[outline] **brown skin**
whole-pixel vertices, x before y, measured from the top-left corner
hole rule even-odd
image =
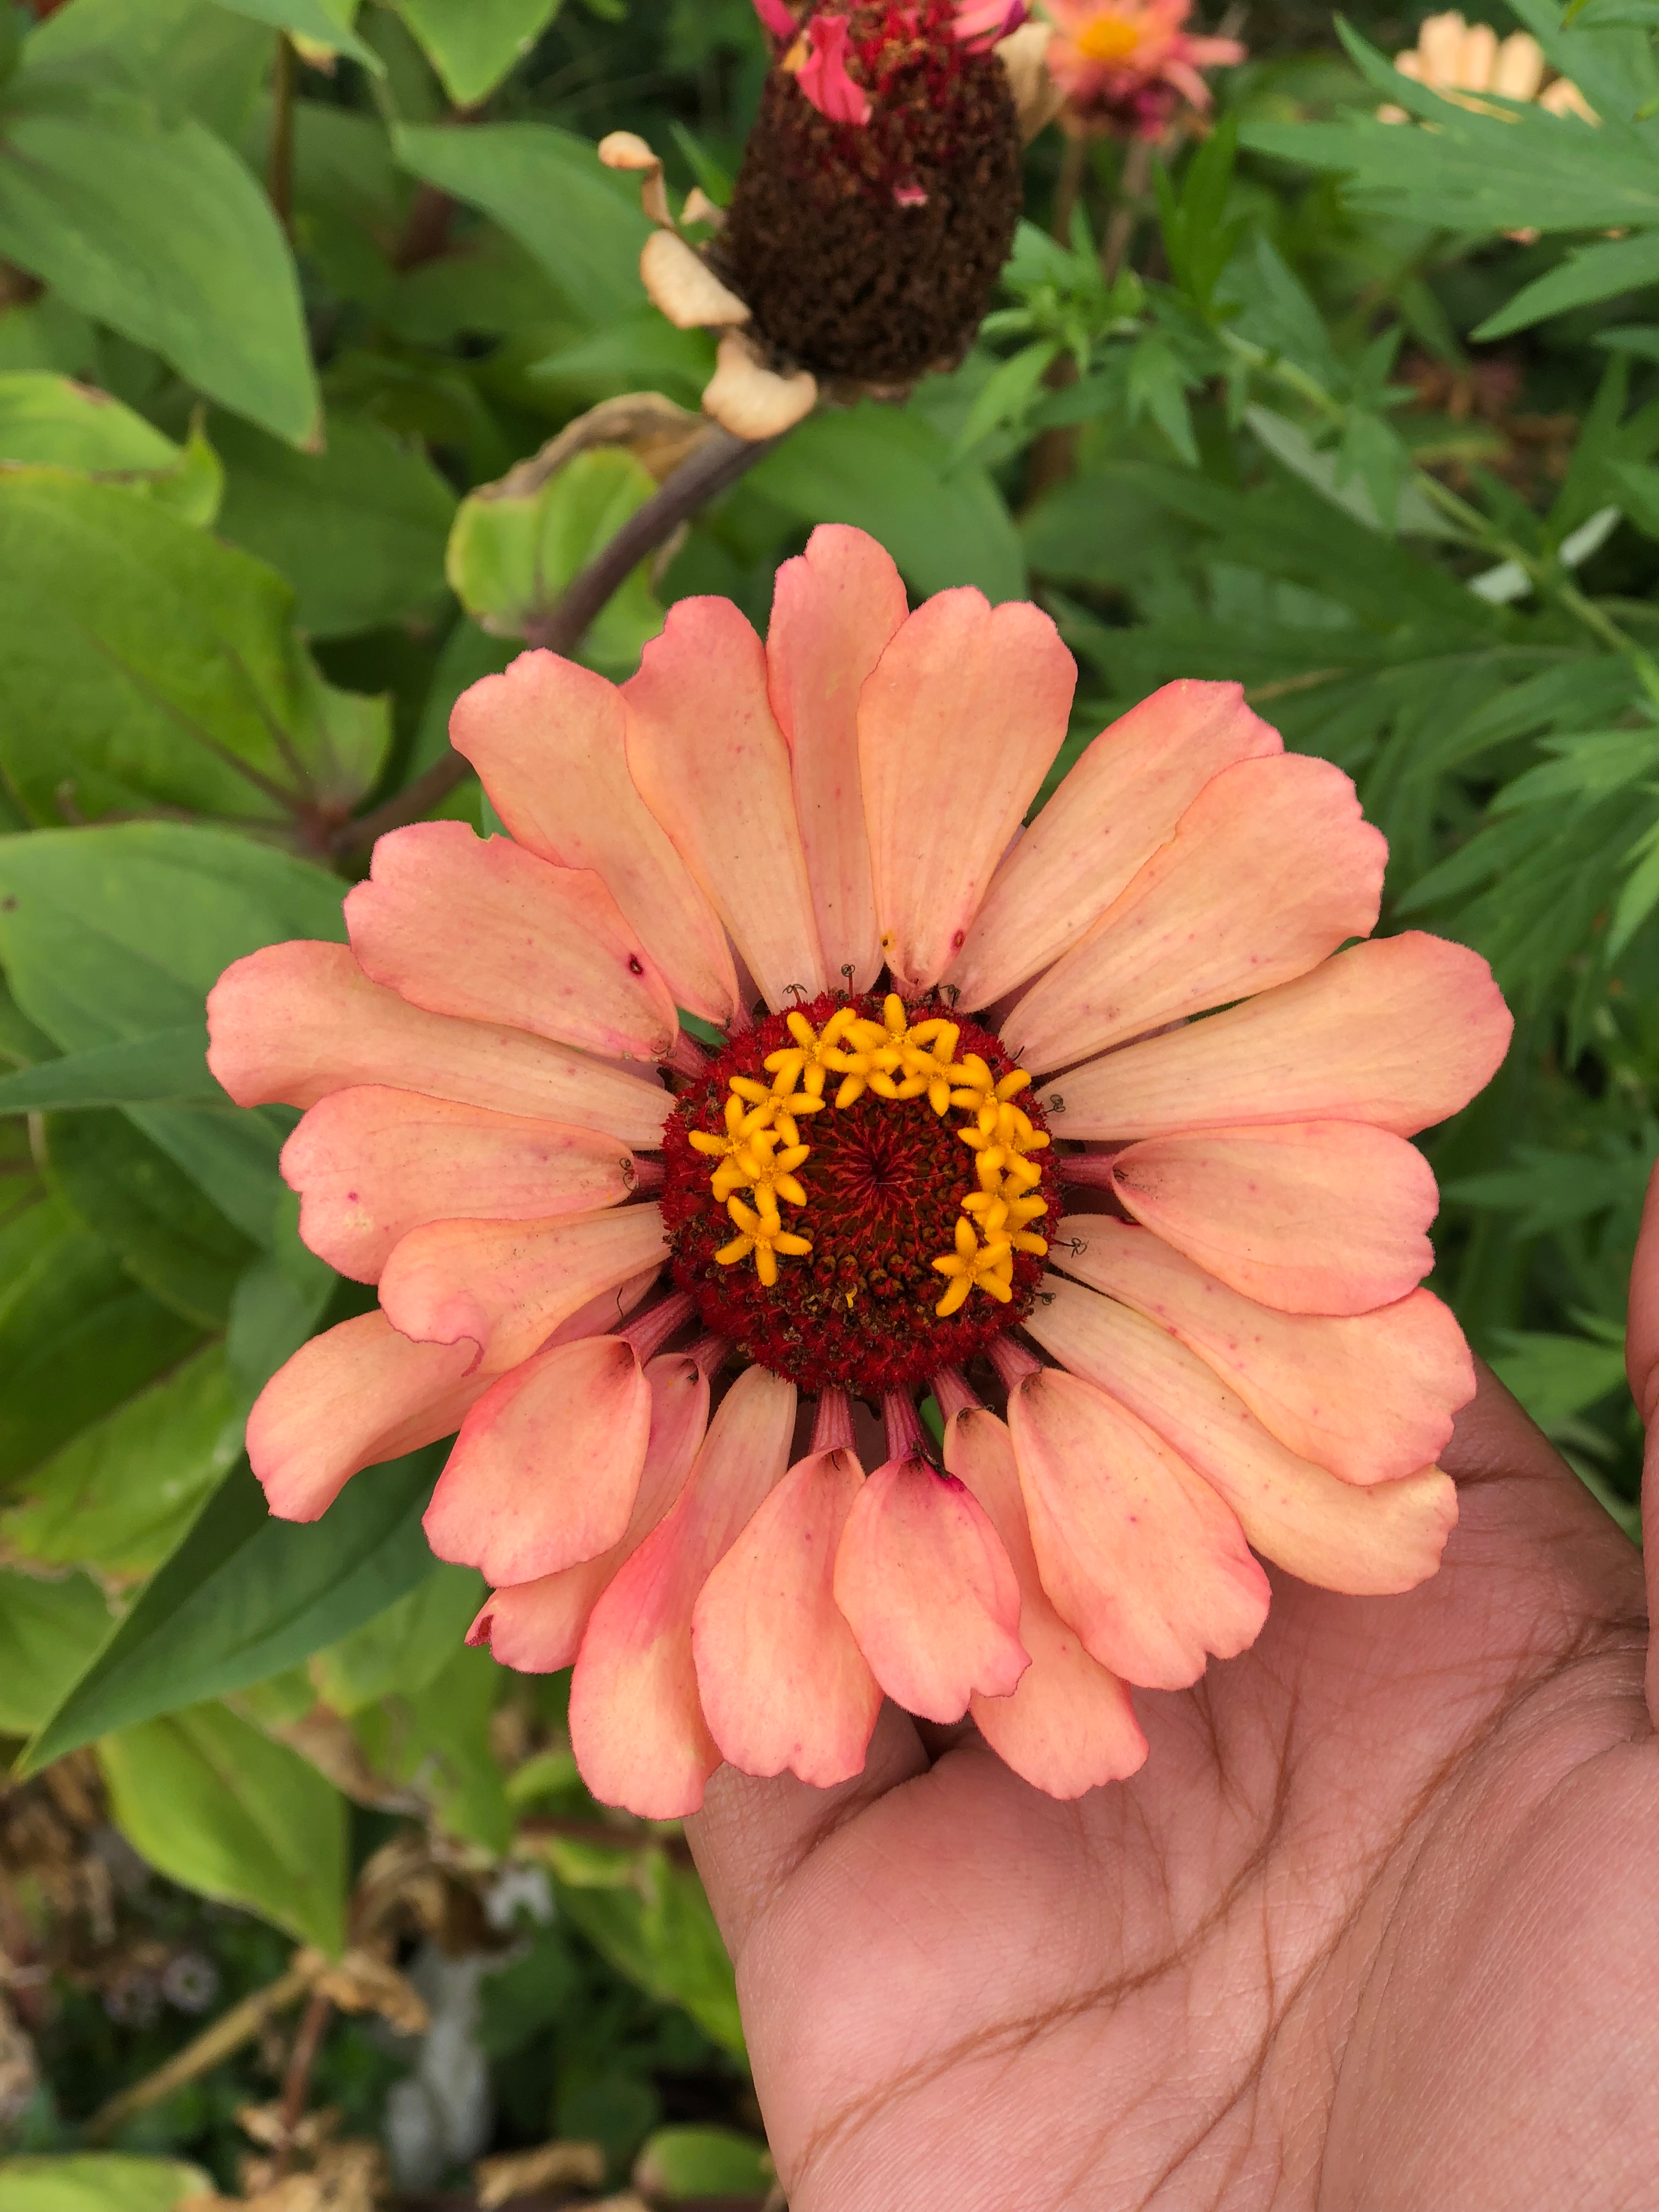
[[[1659,2202],[1659,1668],[1650,1664],[1642,1559],[1492,1375],[1486,1373],[1443,1461],[1459,1482],[1462,1514],[1439,1577],[1410,1596],[1366,1601],[1322,1594],[1276,1573],[1273,1610],[1259,1644],[1185,1693],[1137,1696],[1152,1756],[1131,1783],[1058,1805],[1012,1777],[969,1729],[929,1735],[888,1706],[862,1778],[831,1793],[721,1771],[688,1832],[733,1957],[758,2091],[793,2212],[1650,2212]],[[1655,1177],[1630,1309],[1631,1376],[1645,1419],[1659,1412],[1659,1176]],[[1644,1488],[1659,1516],[1659,1428],[1654,1429]]]

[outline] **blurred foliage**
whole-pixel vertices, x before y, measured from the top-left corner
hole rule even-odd
[[[285,936],[341,937],[340,896],[364,858],[349,827],[445,758],[447,712],[654,488],[647,456],[617,444],[521,469],[588,409],[641,392],[695,410],[713,349],[652,313],[635,273],[644,220],[592,142],[618,126],[651,133],[678,189],[727,190],[765,64],[748,0],[0,0],[0,1729],[21,1778],[1,1798],[0,2201],[20,2212],[162,2212],[210,2177],[234,2188],[253,2139],[235,2116],[281,2098],[301,2003],[324,2007],[307,2094],[348,2142],[386,2135],[408,2186],[453,2183],[477,2154],[592,2144],[570,2168],[651,2197],[760,2200],[769,2185],[726,1960],[678,1834],[618,1820],[586,1797],[570,1760],[560,1682],[516,1679],[461,1644],[479,1578],[431,1562],[418,1527],[441,1449],[362,1475],[318,1528],[269,1522],[240,1447],[246,1407],[285,1357],[367,1300],[302,1249],[275,1161],[291,1115],[230,1109],[202,1066],[204,992],[230,959]],[[920,596],[961,582],[1050,608],[1083,670],[1069,758],[1124,707],[1175,675],[1236,678],[1290,743],[1349,770],[1393,848],[1385,927],[1425,921],[1486,951],[1518,1014],[1516,1049],[1492,1091],[1430,1143],[1444,1195],[1437,1279],[1473,1339],[1632,1533],[1640,1438],[1621,1383],[1625,1281],[1659,1124],[1659,89],[1653,0],[1513,1],[1516,16],[1592,102],[1598,125],[1502,101],[1453,105],[1391,70],[1417,15],[1275,0],[1244,25],[1254,58],[1218,86],[1219,127],[1147,168],[1132,149],[1042,137],[1029,155],[1028,219],[975,350],[903,404],[818,414],[625,581],[580,651],[623,676],[678,597],[716,590],[764,620],[775,569],[822,520],[875,532]],[[88,2124],[240,2006],[253,2024],[217,2061]],[[476,784],[442,804],[477,821]]]

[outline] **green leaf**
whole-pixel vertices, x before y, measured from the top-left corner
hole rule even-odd
[[[852,411],[823,413],[809,419],[752,471],[748,483],[803,523],[840,522],[862,527],[882,542],[917,592],[925,596],[953,586],[975,585],[996,602],[1024,596],[1027,586],[1024,556],[1017,531],[989,475],[969,461],[953,466],[949,440],[920,415],[866,403]]]
[[[79,1574],[56,1582],[0,1569],[0,1735],[28,1735],[53,1708],[109,1631],[110,1612],[103,1595],[88,1577]]]
[[[29,1475],[20,1500],[0,1511],[0,1544],[9,1556],[52,1568],[88,1563],[104,1576],[147,1576],[164,1559],[240,1452],[242,1426],[238,1398],[228,1376],[223,1351],[209,1346],[76,1434]],[[45,1705],[30,1726],[38,1726],[51,1708]]]
[[[210,2193],[213,2183],[202,2169],[177,2160],[121,2154],[76,2153],[66,2154],[0,2158],[0,2197],[9,2212],[173,2212],[185,2198]]]
[[[205,995],[227,965],[264,945],[293,938],[344,939],[339,880],[304,862],[228,833],[185,824],[144,823],[0,838],[0,955],[20,1006],[64,1050],[73,1053],[198,1026]]]
[[[415,1697],[429,1686],[449,1665],[487,1595],[486,1585],[477,1571],[440,1563],[399,1600],[340,1642],[314,1655],[309,1670],[319,1694],[337,1712],[349,1716],[380,1699],[395,1695]]]
[[[165,1102],[221,1103],[224,1095],[205,1066],[206,1028],[198,1023],[66,1055],[0,1079],[0,1115]]]
[[[1493,1353],[1491,1364],[1541,1429],[1553,1431],[1611,1393],[1626,1386],[1623,1343],[1611,1344],[1585,1336],[1539,1332],[1503,1331],[1501,1349]]]
[[[659,2001],[678,2003],[721,2046],[741,2057],[744,2047],[731,1963],[696,1872],[673,1864],[659,1849],[620,1852],[555,1837],[536,1837],[537,1846],[545,1853],[559,1887],[560,1904],[568,1917],[611,1963]]]
[[[13,1485],[79,1433],[171,1369],[198,1346],[201,1332],[139,1288],[100,1239],[86,1231],[61,1203],[50,1198],[26,1206],[0,1227],[0,1482]]]
[[[331,7],[327,0],[219,0],[219,3],[237,14],[288,32],[328,53],[343,54],[376,74],[384,74],[384,65],[377,53],[354,33],[349,21],[356,10],[356,0]]]
[[[164,1304],[204,1329],[222,1328],[239,1275],[255,1256],[255,1249],[202,1194],[193,1181],[121,1113],[113,1111],[51,1117],[45,1126],[47,1181],[88,1228],[112,1248],[135,1279]]]
[[[678,2202],[704,2197],[761,2197],[775,2179],[775,2169],[765,2143],[720,2126],[684,2126],[659,2129],[645,2142],[633,2171],[635,2186],[653,2201]]]
[[[115,1823],[139,1854],[170,1880],[212,1899],[251,1909],[295,1936],[335,1954],[344,1947],[347,1808],[341,1796],[307,1761],[220,1705],[205,1704],[107,1737],[98,1749]]]
[[[428,609],[443,592],[444,548],[456,505],[454,492],[420,453],[371,420],[331,412],[325,451],[307,456],[231,419],[216,423],[213,434],[228,474],[218,533],[290,579],[296,592],[295,617],[301,629],[316,637],[343,635],[395,622]]]
[[[63,820],[65,800],[81,818],[169,807],[275,823],[313,810],[345,811],[377,776],[391,732],[386,704],[329,690],[292,629],[293,593],[275,573],[148,500],[52,470],[0,470],[0,570],[9,580],[0,603],[0,768],[31,818],[49,826]]]
[[[500,123],[461,129],[398,126],[392,136],[398,159],[412,173],[488,213],[528,250],[560,288],[572,316],[586,325],[599,325],[639,305],[641,294],[637,263],[650,227],[637,204],[637,193],[599,165],[593,144],[569,132],[540,123]]]
[[[530,50],[559,11],[563,0],[392,0],[392,4],[428,55],[452,100],[459,106],[471,106],[485,98]]]
[[[1492,341],[1559,313],[1659,282],[1659,231],[1651,231],[1632,238],[1594,244],[1573,252],[1560,266],[1522,289],[1501,311],[1486,319],[1472,334],[1476,341]]]
[[[490,1751],[489,1717],[503,1690],[504,1674],[486,1651],[466,1648],[457,1627],[441,1671],[419,1689],[410,1686],[358,1710],[353,1727],[373,1769],[401,1790],[413,1790],[430,1805],[432,1818],[443,1831],[498,1853],[508,1848],[514,1826],[502,1776]]]
[[[78,310],[159,353],[203,393],[298,444],[315,434],[319,404],[294,265],[284,237],[263,191],[228,146],[191,116],[165,119],[149,102],[111,91],[93,92],[40,73],[13,85],[0,127],[0,254],[40,278]]]
[[[430,1571],[431,1559],[420,1525],[437,1464],[430,1451],[368,1469],[351,1480],[322,1522],[303,1525],[274,1520],[246,1462],[233,1470],[27,1749],[20,1771],[33,1771],[96,1737],[253,1684],[338,1641],[416,1584]]]
[[[615,447],[579,453],[544,482],[534,481],[533,464],[470,495],[461,504],[447,554],[448,581],[468,613],[491,635],[522,636],[533,620],[549,609],[574,577],[656,491],[656,482],[634,454]],[[592,626],[581,656],[607,673],[626,676],[636,669],[643,647],[662,627],[663,611],[650,589],[650,562],[641,562]]]
[[[103,475],[146,475],[178,467],[182,451],[139,416],[104,392],[61,376],[39,373],[0,374],[0,461],[42,464]]]
[[[1057,342],[1048,341],[1027,346],[999,365],[979,391],[953,450],[957,458],[965,454],[1004,423],[1018,418],[1060,349]]]

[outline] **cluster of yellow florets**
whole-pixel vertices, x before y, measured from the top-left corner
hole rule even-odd
[[[975,1117],[957,1134],[976,1155],[977,1190],[963,1200],[953,1252],[933,1259],[932,1267],[950,1279],[935,1312],[948,1317],[978,1288],[1005,1304],[1012,1299],[1014,1252],[1047,1253],[1047,1243],[1030,1225],[1048,1212],[1047,1200],[1032,1194],[1042,1174],[1029,1157],[1051,1142],[1012,1102],[1030,1079],[1020,1068],[999,1079],[979,1054],[956,1058],[962,1028],[946,1017],[931,1016],[914,1024],[901,997],[889,994],[879,1022],[842,1006],[817,1030],[798,1011],[786,1017],[793,1043],[771,1053],[763,1062],[772,1086],[744,1076],[732,1076],[723,1109],[724,1135],[692,1130],[689,1143],[714,1161],[710,1180],[714,1199],[725,1205],[738,1234],[714,1255],[719,1265],[734,1266],[752,1254],[762,1283],[776,1284],[778,1256],[803,1257],[812,1250],[812,1240],[786,1227],[781,1207],[805,1206],[808,1194],[797,1173],[811,1154],[799,1131],[801,1117],[854,1103],[867,1091],[896,1103],[924,1097],[940,1117],[953,1107]],[[831,1100],[823,1096],[831,1075],[840,1078]]]

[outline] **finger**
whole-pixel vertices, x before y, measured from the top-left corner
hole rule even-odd
[[[1486,1364],[1476,1357],[1477,1395],[1456,1416],[1453,1438],[1441,1455],[1439,1463],[1462,1487],[1517,1477],[1550,1482],[1563,1480],[1582,1495],[1582,1488],[1568,1464]]]
[[[909,1718],[889,1702],[883,1706],[861,1774],[830,1790],[816,1790],[787,1774],[768,1779],[746,1776],[729,1766],[720,1768],[708,1784],[702,1809],[685,1822],[685,1832],[726,1946],[737,1961],[756,1922],[817,1845],[896,1786],[927,1771],[931,1762]]]

